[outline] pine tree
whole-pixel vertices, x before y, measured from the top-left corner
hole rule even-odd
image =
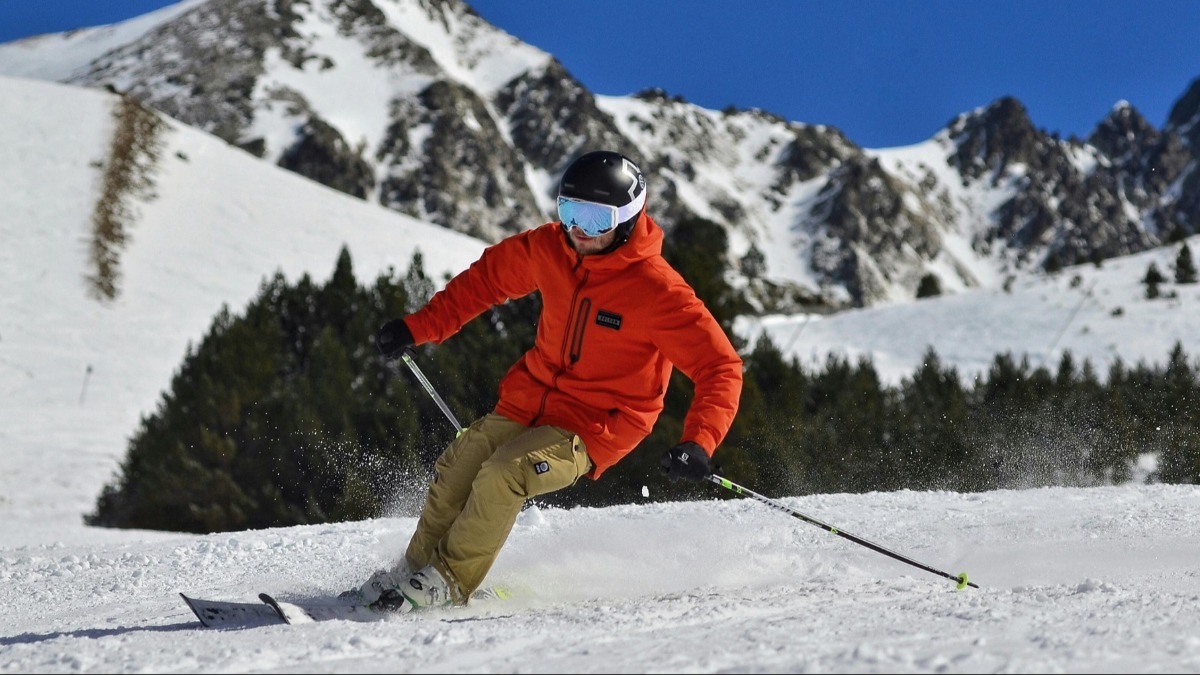
[[[1057,251],[1051,251],[1046,257],[1043,263],[1043,268],[1046,273],[1050,275],[1054,275],[1061,271],[1063,267],[1063,265]]]
[[[728,236],[724,228],[710,221],[702,219],[686,219],[677,224],[663,245],[663,257],[692,287],[730,338],[735,347],[741,347],[740,338],[733,332],[733,324],[737,317],[746,311],[748,304],[742,294],[730,284],[723,274],[713,271],[727,269],[728,245]]]
[[[921,277],[916,292],[916,298],[932,297],[941,295],[942,291],[939,278],[931,272]]]
[[[949,488],[948,482],[962,488],[960,477],[975,474],[974,463],[970,461],[971,449],[968,439],[969,430],[967,397],[955,368],[944,367],[931,345],[926,349],[922,364],[911,378],[906,378],[901,385],[897,411],[897,447],[890,461],[902,480],[900,487],[911,489]]]
[[[1155,263],[1151,262],[1142,281],[1146,286],[1145,294],[1148,299],[1154,299],[1160,296],[1159,284],[1167,280],[1158,269]]]
[[[743,275],[752,281],[761,278],[766,270],[766,263],[765,256],[759,248],[752,243],[739,264],[739,268]]]
[[[1197,270],[1195,266],[1190,248],[1186,242],[1182,244],[1175,263],[1175,282],[1179,284],[1191,284],[1197,282]]]

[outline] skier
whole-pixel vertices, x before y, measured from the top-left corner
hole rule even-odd
[[[362,601],[378,609],[405,610],[466,603],[481,584],[503,546],[526,499],[571,487],[581,478],[596,480],[648,435],[661,412],[671,370],[676,366],[694,382],[694,396],[685,420],[681,441],[662,455],[661,468],[669,480],[701,481],[711,474],[710,457],[725,436],[735,416],[742,386],[742,362],[726,335],[692,289],[661,255],[664,232],[646,213],[646,180],[634,161],[614,151],[594,151],[573,160],[560,179],[557,220],[510,237],[486,249],[480,258],[415,313],[386,322],[377,335],[377,346],[385,358],[397,358],[414,345],[443,342],[490,306],[540,290],[542,307],[535,343],[509,370],[499,384],[499,400],[493,411],[470,424],[438,458],[423,510],[403,557],[389,570],[378,571],[358,589]]]

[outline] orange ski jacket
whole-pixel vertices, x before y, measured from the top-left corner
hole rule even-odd
[[[742,361],[718,323],[680,275],[662,257],[663,230],[643,212],[626,244],[607,254],[582,256],[575,252],[557,221],[510,237],[486,249],[479,259],[434,295],[426,306],[404,318],[417,344],[441,342],[458,332],[466,323],[494,305],[540,290],[543,305],[534,344],[508,371],[500,383],[496,413],[525,425],[555,425],[581,436],[594,466],[589,478],[596,479],[648,436],[661,411],[672,367],[677,367],[694,383],[694,396],[687,414],[681,439],[696,442],[711,456],[729,430],[737,411],[742,385]]]

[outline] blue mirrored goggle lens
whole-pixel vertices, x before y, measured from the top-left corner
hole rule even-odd
[[[576,227],[591,237],[599,236],[615,228],[617,209],[613,206],[561,197],[558,200],[558,211],[561,221],[566,228]]]

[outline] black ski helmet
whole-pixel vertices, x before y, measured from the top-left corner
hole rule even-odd
[[[645,210],[646,192],[646,182],[643,174],[636,164],[626,156],[612,151],[591,151],[577,158],[567,167],[560,181],[558,196],[611,205],[625,212],[628,217],[620,221],[616,227],[617,235],[612,246],[608,250],[612,250],[628,241],[638,217]]]

